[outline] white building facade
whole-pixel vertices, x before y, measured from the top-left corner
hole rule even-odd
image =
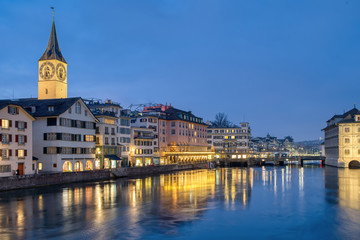
[[[31,115],[24,110],[21,106],[12,104],[10,100],[8,103],[4,102],[0,102],[0,177],[5,177],[15,175],[26,175],[33,174],[36,168],[35,161],[33,161],[32,146],[32,123],[34,119]]]

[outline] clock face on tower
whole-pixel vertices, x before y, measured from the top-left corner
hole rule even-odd
[[[55,67],[53,63],[49,62],[47,62],[43,63],[40,67],[40,71],[39,69],[40,75],[40,76],[42,79],[46,79],[46,80],[50,79],[54,76],[55,72]]]
[[[59,80],[64,81],[66,78],[66,69],[64,65],[60,63],[58,63],[56,67],[56,74]]]

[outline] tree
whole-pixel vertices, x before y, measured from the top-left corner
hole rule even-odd
[[[289,136],[286,136],[284,139],[286,140],[287,138],[289,142],[294,142],[294,141],[293,137]]]
[[[235,125],[231,123],[228,119],[227,114],[223,113],[219,113],[215,115],[215,120],[214,122],[210,122],[216,127],[232,127]]]

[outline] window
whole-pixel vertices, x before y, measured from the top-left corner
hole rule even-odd
[[[17,135],[17,141],[19,145],[24,145],[26,141],[26,136],[24,135]]]
[[[105,139],[105,144],[109,144],[108,138],[106,136]]]
[[[105,127],[105,134],[109,134],[109,128],[107,127]]]
[[[10,124],[8,123],[11,121],[4,119],[1,120],[1,125],[2,129],[8,129]]]
[[[71,114],[72,113],[72,109],[71,106],[68,110],[68,113]]]
[[[349,128],[345,128],[345,132],[350,132],[350,129]]]
[[[11,141],[11,135],[7,134],[1,134],[2,138],[1,136],[1,140],[2,144],[9,144]]]
[[[20,114],[19,113],[19,108],[14,106],[8,106],[8,113],[12,115]]]
[[[56,126],[56,118],[47,118],[47,126]]]
[[[81,114],[81,105],[78,101],[75,105],[75,113],[80,114]]]
[[[175,135],[175,129],[172,129],[171,131],[171,135]]]
[[[89,111],[85,110],[85,116],[88,116],[88,112]]]
[[[27,123],[22,121],[16,121],[15,123],[15,127],[19,128],[17,129],[19,130],[23,130],[27,127]]]
[[[350,143],[350,139],[349,138],[345,138],[345,143]]]
[[[11,171],[11,165],[0,165],[0,173],[12,172]]]
[[[84,141],[89,142],[94,142],[95,137],[92,135],[84,135]]]
[[[171,122],[171,127],[175,127],[175,122]]]
[[[25,156],[25,150],[24,150],[20,149],[22,150],[17,150],[17,156],[20,158],[24,158]]]
[[[38,164],[38,169],[39,171],[43,170],[43,164],[44,163],[40,162]]]
[[[50,112],[54,112],[54,106],[48,106],[48,111]]]
[[[1,150],[0,148],[0,157],[1,155],[2,159],[7,159],[10,155],[10,151],[12,150],[4,149]]]
[[[345,149],[345,155],[349,155],[350,154],[350,150],[349,149]]]

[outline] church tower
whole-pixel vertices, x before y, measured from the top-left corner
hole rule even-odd
[[[67,98],[67,64],[60,50],[57,38],[54,19],[53,20],[52,27],[48,45],[44,53],[38,62],[39,69],[38,92],[38,99],[46,99]]]

